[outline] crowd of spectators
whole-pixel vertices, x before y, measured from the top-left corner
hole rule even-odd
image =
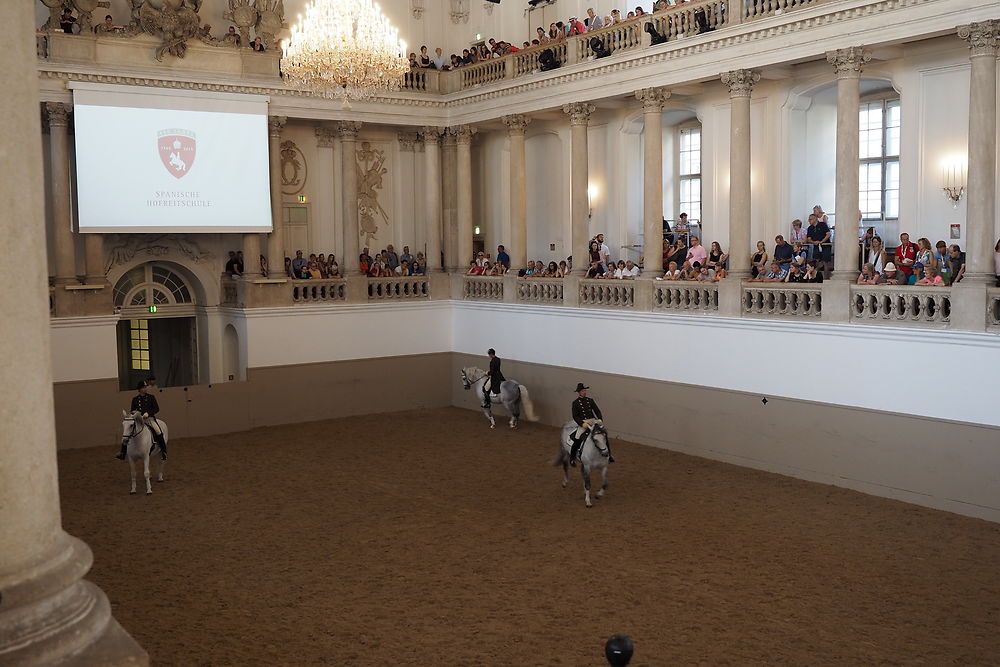
[[[911,242],[908,232],[900,234],[900,242],[891,256],[886,251],[882,240],[875,232],[874,228],[869,228],[862,239],[863,257],[862,271],[857,280],[858,285],[921,285],[944,286],[962,282],[966,269],[966,256],[957,243],[949,245],[940,239],[932,248],[930,240],[923,236],[915,243]],[[1000,255],[1000,242],[997,243],[997,254]]]

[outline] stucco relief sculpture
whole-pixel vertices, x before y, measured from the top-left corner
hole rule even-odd
[[[198,243],[185,236],[174,234],[152,235],[129,234],[118,236],[117,243],[110,248],[105,266],[104,273],[108,273],[114,265],[128,264],[136,255],[145,254],[152,258],[164,257],[170,254],[172,248],[174,248],[193,262],[198,263],[213,259],[214,254],[201,248]]]
[[[197,12],[201,4],[200,0],[146,0],[140,9],[140,23],[145,32],[161,39],[161,44],[155,52],[155,60],[162,61],[164,55],[169,54],[183,59],[187,49],[187,40],[199,34],[200,18]]]
[[[253,28],[256,40],[264,45],[265,49],[271,49],[275,44],[276,37],[281,30],[287,28],[284,18],[284,11],[283,0],[229,0],[229,10],[224,14],[224,18],[231,21],[236,25],[240,35],[241,46],[249,46],[250,38],[250,29]]]
[[[376,222],[376,217],[381,217],[387,226],[389,222],[388,215],[378,201],[378,190],[383,189],[383,179],[388,170],[384,167],[386,151],[372,148],[369,142],[363,142],[356,152],[357,158],[358,182],[358,201],[360,220],[360,235],[364,238],[364,245],[372,245],[372,240],[377,238],[379,228]]]
[[[307,165],[304,155],[296,144],[292,141],[283,141],[280,145],[280,170],[282,185],[282,194],[293,195],[301,192],[307,181]]]
[[[39,0],[49,9],[49,18],[41,27],[41,31],[52,32],[62,31],[60,20],[61,13],[65,9],[71,9],[77,13],[77,23],[80,33],[90,33],[93,29],[93,13],[98,7],[110,8],[110,3],[106,0]]]

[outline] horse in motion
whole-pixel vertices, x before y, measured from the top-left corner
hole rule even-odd
[[[523,410],[523,414],[528,421],[537,421],[527,388],[523,385],[511,380],[505,380],[501,385],[499,394],[490,393],[490,407],[483,407],[483,411],[490,423],[490,429],[495,428],[495,420],[492,414],[492,404],[502,403],[509,415],[509,425],[511,429],[516,429]],[[483,388],[488,379],[488,372],[477,367],[464,367],[461,372],[461,379],[466,390],[473,389],[478,400],[483,401]]]
[[[127,446],[126,457],[129,464],[131,476],[131,487],[130,494],[136,494],[136,462],[142,460],[143,469],[146,486],[146,495],[152,495],[152,490],[150,480],[150,456],[160,452],[160,447],[155,442],[149,427],[145,424],[141,414],[137,411],[130,413],[122,410],[122,427],[123,431],[122,444]],[[156,420],[163,434],[164,442],[169,442],[167,425],[161,420]],[[158,474],[157,482],[164,482],[164,470],[166,462],[161,460]]]
[[[591,491],[591,471],[600,471],[602,476],[602,485],[595,495],[597,499],[602,498],[607,490],[608,486],[608,467],[610,450],[608,442],[609,437],[603,423],[597,423],[587,435],[579,453],[579,458],[585,493],[585,504],[587,508],[592,508]],[[562,427],[558,454],[553,462],[554,466],[562,466],[564,474],[561,487],[567,487],[569,480],[568,473],[572,443],[572,438],[577,428],[576,422],[570,420]]]

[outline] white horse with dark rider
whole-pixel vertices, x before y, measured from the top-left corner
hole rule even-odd
[[[607,490],[608,486],[608,466],[610,459],[609,437],[602,421],[595,421],[587,434],[578,454],[585,491],[585,504],[587,508],[592,507],[591,494],[591,471],[599,471],[602,476],[602,485],[595,495],[597,499],[602,498]],[[567,487],[569,481],[568,472],[574,435],[578,427],[576,421],[569,421],[563,426],[561,431],[559,452],[552,464],[556,466],[562,465],[564,473],[562,484],[563,488]]]
[[[502,404],[510,416],[509,425],[511,429],[516,429],[523,410],[524,417],[529,421],[538,421],[527,388],[523,385],[511,380],[505,380],[501,384],[499,393],[489,392],[490,404],[482,407],[483,411],[490,423],[490,429],[495,428],[495,421],[491,409],[493,404]],[[484,398],[484,387],[489,377],[488,372],[477,367],[464,367],[461,372],[461,379],[466,390],[473,389],[478,401],[482,405]]]
[[[130,494],[136,494],[136,462],[142,460],[143,469],[146,486],[146,495],[152,495],[152,490],[150,480],[150,456],[160,453],[160,446],[155,442],[150,428],[144,421],[141,413],[134,411],[130,413],[122,410],[122,425],[123,431],[122,444],[126,446],[126,458],[129,464],[131,476],[131,487]],[[167,425],[162,420],[155,419],[161,431],[165,443],[169,441]],[[166,460],[161,460],[158,474],[157,482],[163,482]]]

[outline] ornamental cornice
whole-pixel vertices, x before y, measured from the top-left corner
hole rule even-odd
[[[268,122],[269,136],[274,139],[280,139],[284,128],[287,122],[287,116],[268,116]]]
[[[647,88],[636,91],[635,97],[642,105],[645,113],[654,113],[662,111],[667,100],[671,95],[670,91],[663,88],[653,87],[655,88]]]
[[[722,73],[721,82],[729,88],[731,98],[746,97],[750,97],[753,86],[761,79],[760,74],[751,70],[740,69]]]
[[[596,105],[586,102],[576,102],[563,105],[562,110],[564,113],[570,116],[571,125],[587,125],[592,114],[596,109]]]
[[[827,60],[833,67],[838,79],[849,78],[860,78],[863,66],[871,60],[872,55],[861,47],[850,47],[826,52]]]
[[[338,134],[342,140],[351,141],[355,142],[362,127],[362,123],[358,121],[339,121],[336,126]]]
[[[68,104],[56,102],[45,102],[46,121],[49,127],[67,127],[69,122],[69,117],[72,107]]]
[[[501,120],[508,130],[508,135],[522,135],[525,133],[526,127],[531,121],[530,117],[523,114],[513,114],[503,116]]]
[[[958,37],[968,42],[972,56],[996,56],[1000,45],[1000,20],[987,20],[958,27]]]
[[[337,129],[330,126],[321,124],[314,127],[314,131],[316,138],[317,147],[324,148],[330,148],[334,147],[337,136]]]

